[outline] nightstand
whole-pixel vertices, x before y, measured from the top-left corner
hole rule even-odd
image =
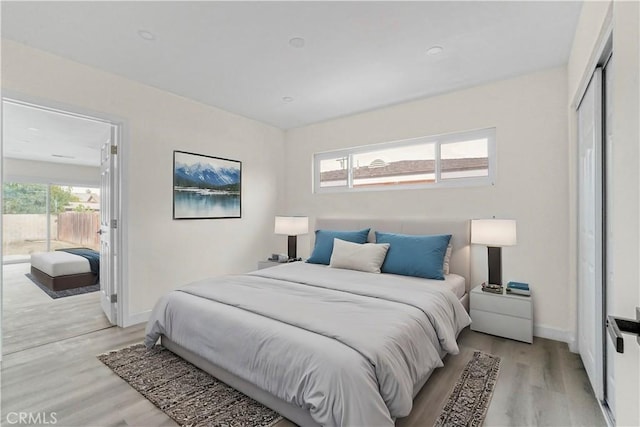
[[[504,290],[502,294],[496,294],[482,291],[481,286],[477,286],[470,293],[470,314],[472,321],[471,330],[521,341],[532,343],[533,337],[533,305],[532,296],[521,296],[509,294]]]
[[[283,264],[275,261],[265,260],[263,261],[259,261],[257,266],[258,270],[272,267]]]

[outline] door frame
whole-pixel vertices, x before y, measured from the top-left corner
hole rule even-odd
[[[121,327],[129,326],[129,283],[124,279],[129,277],[128,252],[128,243],[126,239],[128,226],[128,207],[127,203],[128,197],[128,179],[129,129],[128,122],[124,119],[114,115],[60,102],[40,98],[14,91],[3,89],[0,101],[6,100],[32,106],[43,109],[89,119],[105,122],[116,127],[118,134],[118,166],[117,170],[118,182],[118,226],[115,231],[117,235],[116,249],[119,257],[115,274],[118,307],[115,325]],[[3,277],[0,269],[0,320],[2,316],[2,291]],[[3,153],[3,138],[0,134],[0,164],[4,158]],[[4,181],[3,174],[0,174],[0,203],[2,199],[2,190]],[[2,121],[2,102],[0,102],[0,124]],[[0,361],[1,359],[1,349],[2,333],[0,328]],[[2,249],[0,245],[0,258],[2,255]],[[1,173],[4,167],[0,167]],[[0,214],[0,226],[2,225]],[[2,234],[0,228],[0,239]]]

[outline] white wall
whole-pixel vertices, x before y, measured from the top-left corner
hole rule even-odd
[[[571,175],[570,183],[572,207],[575,212],[576,189],[575,170],[576,134],[575,102],[579,99],[584,83],[592,73],[608,28],[613,27],[613,52],[614,57],[613,106],[611,176],[609,199],[611,210],[607,215],[613,232],[610,238],[612,269],[609,273],[613,281],[614,290],[610,302],[614,312],[607,313],[622,317],[634,317],[635,307],[640,305],[640,188],[640,3],[636,2],[584,2],[574,41],[568,67],[570,142],[569,146]],[[625,336],[625,354],[614,356],[614,363],[616,395],[614,411],[617,425],[640,425],[640,349],[632,336]],[[570,225],[572,233],[570,259],[576,259],[575,222]],[[573,296],[576,292],[576,274],[574,262],[570,271]]]
[[[100,168],[96,167],[64,164],[52,162],[35,161],[9,158],[3,158],[4,174],[4,180],[11,182],[19,182],[68,185],[83,186],[94,186],[96,187],[100,185]]]
[[[2,40],[2,87],[30,97],[123,118],[127,131],[125,138],[127,195],[125,218],[128,272],[127,280],[130,290],[129,321],[143,321],[157,299],[169,290],[201,277],[254,270],[258,261],[274,250],[273,219],[283,194],[279,192],[283,182],[283,132],[279,129],[168,93],[7,40]],[[196,220],[172,221],[172,154],[174,149],[228,158],[242,161],[242,219]]]
[[[572,316],[566,309],[569,296],[567,256],[568,250],[567,126],[566,105],[567,94],[566,71],[563,67],[400,105],[291,130],[286,133],[287,194],[286,203],[288,214],[308,214],[312,217],[443,218],[515,218],[518,222],[518,246],[503,249],[503,280],[519,280],[531,283],[535,296],[534,320],[537,334],[564,340],[570,339],[569,320]],[[498,175],[495,186],[480,187],[328,194],[312,194],[312,154],[316,152],[421,136],[462,131],[496,126]],[[477,246],[474,251],[474,287],[486,276],[486,249]],[[308,237],[300,239],[299,247],[308,254]]]
[[[576,30],[567,66],[569,103],[572,103],[574,97],[578,91],[583,92],[585,88],[579,88],[587,74],[591,75],[593,71],[588,72],[589,61],[593,61],[598,54],[596,47],[607,36],[608,24],[611,18],[613,1],[592,1],[583,3],[578,24]]]

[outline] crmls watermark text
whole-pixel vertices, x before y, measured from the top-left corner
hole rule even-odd
[[[6,417],[7,424],[18,425],[22,424],[39,425],[53,425],[57,423],[56,412],[9,412]]]

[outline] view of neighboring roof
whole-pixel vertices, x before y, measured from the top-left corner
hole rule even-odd
[[[435,171],[435,160],[405,160],[386,163],[378,158],[369,165],[356,167],[354,169],[354,179],[363,178],[386,177],[422,174],[433,174]],[[485,157],[481,158],[443,159],[441,161],[442,172],[472,171],[488,169],[488,158]],[[347,178],[347,169],[329,171],[321,172],[321,182],[344,180]]]

